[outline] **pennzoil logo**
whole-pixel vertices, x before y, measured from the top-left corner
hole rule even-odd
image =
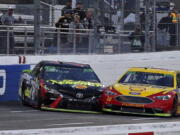
[[[73,88],[80,89],[85,90],[83,89],[89,88],[85,85],[76,84],[78,85],[74,85]]]
[[[136,87],[130,87],[129,89],[130,91],[139,93],[140,92],[146,91],[146,88]]]

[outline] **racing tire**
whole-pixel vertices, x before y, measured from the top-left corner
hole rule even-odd
[[[21,100],[21,104],[24,106],[28,106],[28,104],[26,100],[25,91],[25,87],[23,83],[22,88]]]
[[[174,99],[173,103],[173,107],[171,111],[171,115],[172,117],[176,116],[177,108],[178,104],[178,100],[177,95]]]
[[[36,104],[35,102],[35,108],[40,109],[41,109],[42,101],[40,94],[41,96],[40,91],[41,90],[38,90],[36,96],[36,101],[35,99]]]

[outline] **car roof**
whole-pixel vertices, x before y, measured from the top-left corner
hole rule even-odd
[[[129,71],[133,71],[146,72],[159,73],[167,74],[171,74],[180,73],[179,71],[166,69],[160,68],[145,67],[144,67],[133,67],[128,70]]]
[[[87,68],[91,66],[88,64],[83,64],[74,62],[70,62],[56,61],[42,61],[41,60],[40,65],[48,65],[61,66],[72,67],[83,68]]]

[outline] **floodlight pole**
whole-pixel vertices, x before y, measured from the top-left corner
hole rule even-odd
[[[34,40],[35,54],[39,54],[40,52],[40,48],[41,50],[40,46],[41,40],[41,36],[40,21],[40,0],[34,0]]]

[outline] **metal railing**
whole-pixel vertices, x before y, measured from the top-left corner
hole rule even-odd
[[[41,27],[41,31],[40,48],[38,48],[39,52],[39,54],[71,54],[84,53],[88,54],[95,53],[118,53],[119,51],[120,46],[124,46],[121,44],[128,45],[131,43],[127,40],[122,40],[123,42],[122,44],[121,39],[123,38],[127,38],[129,34],[130,31],[111,34],[103,33],[98,33],[95,38],[94,30],[92,29],[67,29],[51,27]],[[32,26],[0,26],[0,40],[3,45],[1,45],[0,50],[0,54],[2,55],[19,54],[35,54],[34,37],[34,27]],[[123,51],[126,52],[131,50],[125,49],[127,51]],[[94,39],[96,38],[97,40]]]
[[[88,54],[97,53],[95,54],[112,53],[110,54],[119,53],[123,53],[132,52],[131,48],[132,42],[129,38],[130,34],[134,31],[117,31],[114,33],[109,33],[103,32],[95,33],[95,30],[91,29],[67,29],[51,27],[41,27],[41,31],[40,46],[38,49],[38,54],[78,54],[83,53]],[[1,44],[0,49],[0,55],[26,54],[35,54],[34,37],[34,26],[6,26],[0,25],[0,40]],[[170,42],[170,37],[171,35],[167,32],[161,30],[157,30],[156,36],[156,50],[178,49],[180,45],[179,42],[180,40],[179,31],[177,32],[176,39],[176,45],[171,47]],[[154,41],[153,34],[153,30],[150,33],[150,47],[152,47]],[[180,27],[176,27],[178,28],[178,31]]]

